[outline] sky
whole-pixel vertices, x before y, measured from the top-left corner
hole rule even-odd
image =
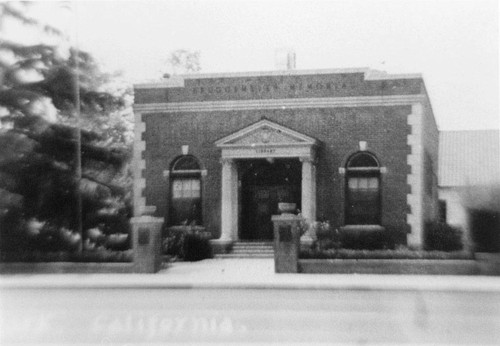
[[[69,32],[73,43],[93,54],[109,70],[121,70],[128,81],[137,82],[160,78],[165,70],[168,54],[177,49],[200,50],[202,73],[257,71],[275,70],[275,51],[281,48],[291,48],[296,52],[298,69],[353,68],[366,67],[391,73],[422,73],[440,130],[454,130],[499,128],[499,55],[498,1],[494,0],[356,0],[343,1],[263,0],[181,0],[115,1],[80,1],[72,3],[72,10],[61,8],[57,2],[39,3],[39,15]]]

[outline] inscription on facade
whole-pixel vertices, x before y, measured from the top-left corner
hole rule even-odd
[[[272,154],[276,152],[276,150],[271,148],[259,148],[261,149],[256,149],[256,153],[259,154]]]
[[[279,84],[246,84],[227,86],[207,86],[193,87],[191,91],[193,95],[200,94],[231,94],[248,93],[255,94],[268,93],[282,91],[288,92],[305,91],[331,90],[335,91],[354,87],[350,83],[340,82],[342,83],[324,82],[311,82],[313,83]]]

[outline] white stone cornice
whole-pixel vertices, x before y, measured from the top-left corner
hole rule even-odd
[[[242,100],[214,101],[194,102],[182,102],[142,104],[135,104],[133,107],[135,112],[147,113],[150,112],[173,113],[204,111],[206,112],[213,111],[257,110],[270,109],[277,109],[324,108],[351,107],[386,106],[410,105],[416,103],[420,103],[424,101],[426,97],[423,93],[414,95],[365,96],[353,97],[333,97],[311,98],[282,99]]]
[[[134,89],[152,89],[173,88],[183,87],[185,86],[184,82],[184,78],[179,76],[174,76],[167,79],[163,79],[159,81],[154,81],[134,84]]]
[[[409,79],[421,79],[423,78],[422,74],[418,73],[412,74],[390,74],[384,71],[372,70],[368,70],[365,74],[365,80],[388,80]]]
[[[175,79],[180,79],[184,80],[189,79],[202,79],[225,78],[257,77],[274,76],[294,76],[317,75],[344,74],[363,73],[365,80],[379,80],[402,79],[415,79],[422,78],[422,74],[390,74],[384,71],[374,70],[367,67],[362,67],[360,68],[341,68],[319,69],[297,70],[280,70],[258,71],[236,72],[202,73],[197,73],[178,75],[173,76],[167,79],[163,79],[158,81],[152,81],[149,83],[136,84],[138,87],[151,88],[165,87]]]
[[[180,75],[178,76],[187,79],[200,79],[223,78],[257,77],[272,76],[289,76],[312,75],[342,74],[355,73],[362,73],[366,74],[371,70],[365,66],[361,68],[348,68],[326,69],[291,70],[280,70],[258,71],[236,72],[209,73],[203,74],[188,74]]]

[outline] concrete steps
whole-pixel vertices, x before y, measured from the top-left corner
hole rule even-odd
[[[225,254],[219,254],[215,257],[220,258],[274,258],[273,242],[237,242],[233,245],[232,252]]]

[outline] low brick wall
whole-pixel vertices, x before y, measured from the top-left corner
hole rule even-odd
[[[320,260],[310,259],[308,260],[299,260],[299,272],[304,273],[344,274],[409,274],[432,275],[483,275],[488,275],[481,267],[478,261],[472,260],[394,260],[378,259],[362,260],[348,259]]]
[[[480,271],[482,275],[489,275],[500,276],[500,253],[476,253],[475,255]]]
[[[110,263],[102,263],[92,262],[88,263],[76,262],[41,262],[37,263],[25,262],[14,262],[12,263],[0,263],[0,274],[25,274],[29,273],[44,274],[51,273],[55,274],[72,273],[81,273],[85,274],[96,273],[130,273],[135,272],[134,262]]]

